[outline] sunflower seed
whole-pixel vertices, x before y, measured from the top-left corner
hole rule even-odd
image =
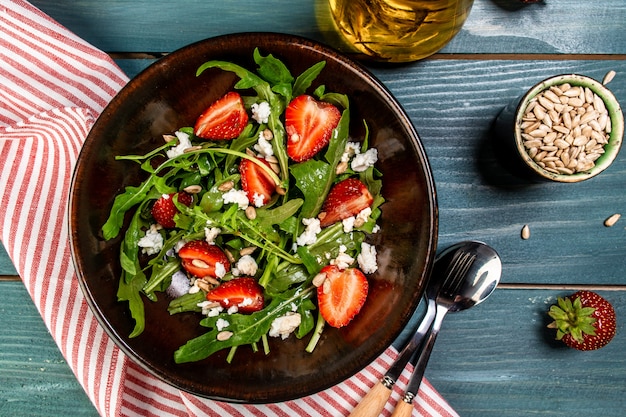
[[[255,252],[257,248],[254,246],[248,246],[250,247],[245,247],[240,250],[240,255],[243,256],[250,255]]]
[[[605,76],[602,81],[602,84],[605,85],[612,81],[613,78],[615,77],[616,73],[614,70],[610,70]]]
[[[216,337],[218,341],[225,341],[229,339],[233,336],[233,332],[227,331],[222,331],[218,333]]]
[[[195,267],[204,269],[209,268],[209,265],[205,262],[200,259],[193,259],[191,263]]]
[[[191,194],[196,194],[202,191],[202,187],[199,185],[192,185],[185,187],[183,190],[188,193]]]
[[[189,153],[197,151],[202,149],[202,146],[198,145],[196,145],[184,149],[183,152],[184,153]]]
[[[246,207],[245,212],[246,217],[250,220],[252,220],[256,219],[256,210],[254,206],[248,205],[250,206]]]
[[[616,213],[607,218],[604,222],[604,225],[607,227],[611,227],[620,219],[621,215],[622,214]]]
[[[231,180],[229,180],[221,184],[217,187],[220,192],[225,192],[231,190],[234,186],[234,182]]]
[[[312,283],[315,287],[318,287],[322,286],[326,279],[326,273],[322,272],[323,273],[319,273],[313,278]]]
[[[530,237],[530,230],[528,225],[524,225],[521,231],[521,238],[525,240],[529,239]]]

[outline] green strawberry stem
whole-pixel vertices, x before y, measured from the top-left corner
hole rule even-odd
[[[561,340],[565,335],[569,334],[577,342],[582,343],[584,335],[595,336],[595,325],[596,320],[592,315],[596,310],[592,307],[583,307],[580,298],[576,298],[573,302],[568,298],[561,298],[559,297],[557,301],[558,305],[551,306],[548,315],[555,320],[547,326],[550,328],[557,328],[556,340]]]

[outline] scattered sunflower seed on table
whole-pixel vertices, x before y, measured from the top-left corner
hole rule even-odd
[[[617,213],[615,213],[609,217],[604,221],[604,225],[607,227],[611,227],[617,223],[621,216],[621,214]]]

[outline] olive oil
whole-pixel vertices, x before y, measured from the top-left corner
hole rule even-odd
[[[378,61],[397,62],[404,62],[422,59],[440,50],[458,33],[470,12],[474,0],[328,0],[330,12],[336,28],[343,40],[359,51]]]

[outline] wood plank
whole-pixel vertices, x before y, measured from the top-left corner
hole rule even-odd
[[[440,212],[440,246],[444,247],[462,239],[484,240],[498,250],[504,261],[503,283],[520,283],[621,284],[626,261],[623,256],[626,239],[624,225],[621,221],[611,228],[604,227],[603,222],[610,215],[626,210],[626,184],[623,180],[626,168],[626,155],[623,151],[612,166],[598,177],[579,184],[532,183],[510,173],[507,167],[511,162],[499,159],[494,151],[494,143],[507,138],[496,137],[492,129],[494,120],[501,109],[535,83],[547,77],[562,73],[580,73],[601,79],[608,70],[615,69],[620,75],[626,71],[626,61],[478,61],[431,60],[406,66],[401,71],[385,68],[373,68],[374,72],[400,101],[414,123],[428,154],[436,182]],[[619,76],[609,85],[620,102],[626,103],[626,79]],[[524,223],[530,226],[531,238],[525,241],[519,237]]]
[[[96,411],[61,354],[44,324],[37,310],[21,282],[0,282],[0,415],[16,417],[55,415],[86,416],[98,416]]]
[[[592,415],[599,413],[604,417],[622,416],[626,400],[622,394],[626,378],[626,360],[622,354],[626,346],[623,321],[618,320],[618,334],[608,346],[596,352],[578,352],[562,347],[554,341],[551,331],[545,328],[549,318],[544,314],[556,298],[570,293],[561,291],[498,289],[485,303],[470,310],[447,315],[425,375],[463,417],[511,417],[546,414],[551,416]],[[1,282],[0,288],[0,414],[13,416],[50,415],[97,415],[60,354],[21,283]],[[603,291],[603,295],[615,304],[618,318],[626,316],[626,291]]]
[[[16,275],[17,273],[13,264],[6,251],[5,247],[0,243],[0,275]]]
[[[323,0],[293,0],[285,8],[283,0],[266,0],[260,10],[257,0],[242,0],[235,2],[199,2],[184,0],[175,2],[163,0],[140,0],[129,2],[111,0],[93,1],[33,0],[34,4],[85,39],[102,49],[111,52],[169,52],[192,42],[226,33],[250,31],[273,31],[299,35],[322,41],[328,38],[329,19],[324,10]],[[623,0],[605,0],[590,7],[588,3],[576,0],[552,0],[525,6],[513,0],[477,0],[463,29],[442,52],[452,53],[487,53],[626,54],[626,32],[622,23],[626,20],[626,8]]]
[[[604,227],[603,220],[614,213],[626,214],[626,153],[622,152],[612,166],[598,177],[578,184],[531,183],[513,175],[507,169],[508,162],[498,159],[492,146],[496,141],[491,125],[501,109],[535,83],[549,76],[561,73],[580,73],[600,79],[612,68],[619,74],[609,85],[620,102],[626,102],[626,61],[513,61],[428,60],[404,66],[401,71],[395,68],[369,67],[397,98],[413,122],[423,142],[430,160],[436,183],[440,210],[440,246],[444,247],[462,239],[479,239],[490,244],[499,251],[504,261],[503,283],[546,283],[603,285],[624,283],[622,278],[626,260],[623,256],[626,238],[623,220],[611,228]],[[149,64],[150,60],[118,61],[131,76]],[[525,223],[531,227],[531,240],[522,240],[519,233]],[[13,273],[6,259],[0,263],[0,275]]]
[[[618,333],[609,345],[597,351],[579,352],[568,348],[553,340],[553,332],[545,327],[550,321],[545,312],[558,296],[565,296],[572,292],[519,290],[496,290],[492,297],[472,310],[447,315],[425,375],[431,382],[463,417],[525,417],[535,415],[548,415],[552,417],[587,416],[619,417],[624,415],[626,400],[624,396],[624,382],[626,378],[626,360],[623,354],[626,343],[623,317],[626,317],[626,292],[599,292],[614,304],[618,320]]]

